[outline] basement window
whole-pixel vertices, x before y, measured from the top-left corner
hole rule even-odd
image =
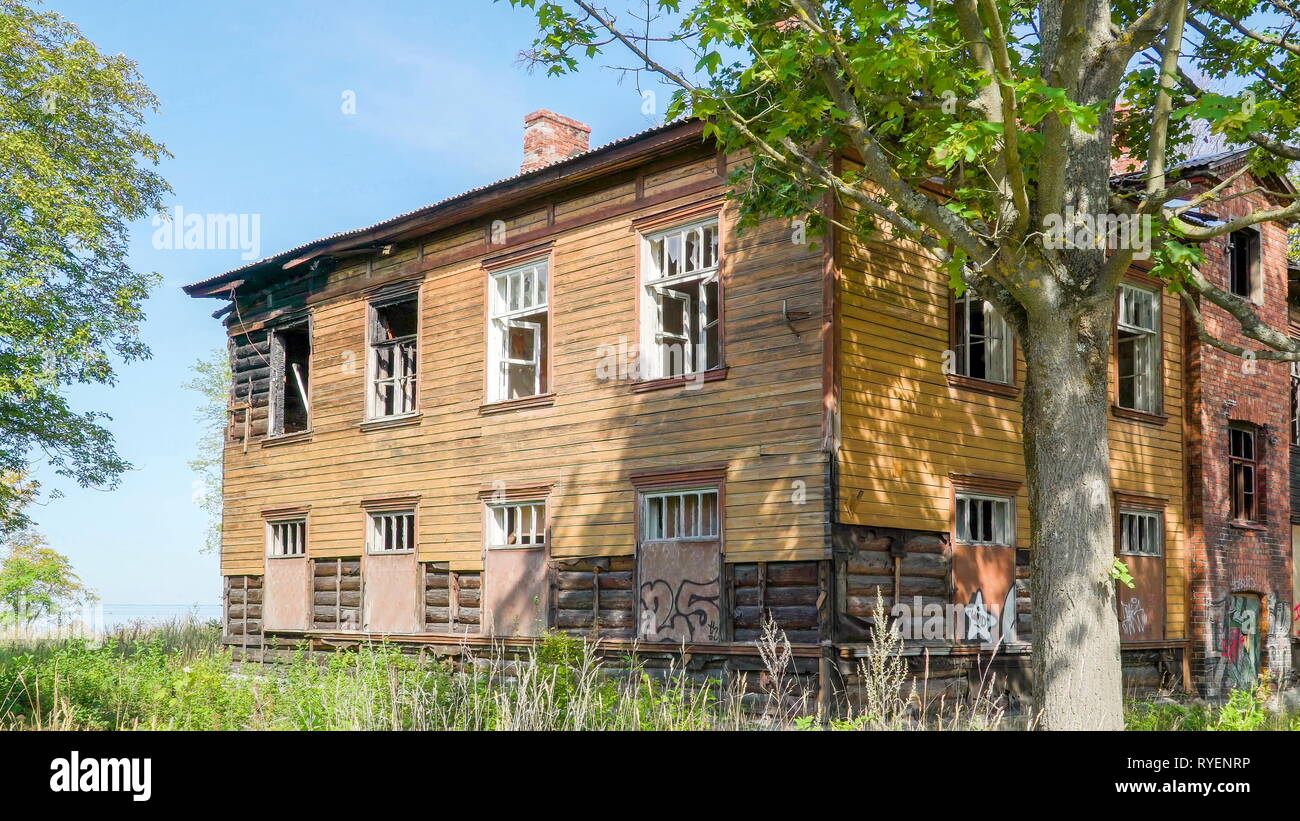
[[[269,521],[266,526],[267,544],[267,555],[273,558],[292,557],[301,557],[306,555],[306,519],[293,519],[280,521]]]
[[[542,501],[530,501],[526,502],[494,504],[488,505],[488,549],[500,549],[544,546],[546,539],[546,503]]]
[[[956,299],[954,325],[955,373],[966,377],[1004,384],[1011,384],[1014,371],[1014,347],[1009,326],[988,301],[982,299],[969,288]]]
[[[310,427],[309,397],[311,341],[308,323],[302,323],[275,329],[271,333],[271,398],[269,431],[272,436],[308,431]]]
[[[411,414],[416,411],[418,355],[417,335],[418,325],[418,301],[414,294],[388,301],[372,303],[370,307],[369,348],[370,387],[368,405],[368,418],[373,419]]]
[[[1117,320],[1117,337],[1118,403],[1120,407],[1154,414],[1160,411],[1160,305],[1158,293],[1126,284],[1120,286]]]
[[[1258,302],[1262,301],[1262,290],[1259,273],[1259,232],[1252,229],[1241,229],[1230,233],[1227,246],[1229,260],[1229,281],[1230,291],[1237,296],[1254,300]]]
[[[956,509],[956,539],[959,544],[1009,546],[1013,545],[1014,528],[1013,501],[1010,497],[977,494],[958,491],[955,495]]]
[[[416,546],[415,523],[415,511],[397,511],[373,512],[368,514],[369,524],[367,539],[367,553],[380,555],[412,552]]]
[[[719,223],[715,218],[645,236],[643,245],[644,297],[642,305],[641,377],[647,379],[676,377],[722,367],[720,259]]]
[[[490,301],[488,366],[489,380],[489,401],[504,401],[542,395],[549,391],[548,378],[549,312],[548,301],[549,264],[545,259],[490,274]]]
[[[1120,552],[1128,555],[1159,556],[1163,553],[1162,545],[1163,539],[1161,517],[1159,513],[1152,511],[1119,510]]]
[[[1259,500],[1258,485],[1259,467],[1256,431],[1253,426],[1234,425],[1229,428],[1230,505],[1232,520],[1244,522],[1256,522],[1259,518]]]

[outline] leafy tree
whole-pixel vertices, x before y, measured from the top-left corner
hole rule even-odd
[[[0,618],[18,623],[25,623],[41,617],[54,614],[95,597],[84,586],[74,572],[68,558],[47,546],[44,537],[32,531],[23,531],[6,537],[4,542],[5,552],[0,564],[0,603],[3,607]]]
[[[1300,202],[1285,190],[1271,192],[1280,205],[1215,222],[1193,218],[1227,201],[1232,181],[1203,192],[1165,173],[1202,120],[1225,144],[1252,147],[1253,170],[1282,174],[1299,157],[1297,88],[1300,6],[1295,0],[962,0],[912,3],[895,0],[705,0],[688,5],[669,0],[612,8],[590,0],[509,0],[535,13],[540,33],[525,57],[556,75],[577,70],[582,61],[616,50],[628,69],[674,88],[668,115],[694,114],[727,151],[748,152],[753,160],[733,176],[744,227],[764,217],[822,216],[818,206],[828,194],[836,199],[841,228],[868,237],[886,231],[918,243],[944,268],[955,291],[971,287],[996,306],[1017,334],[1028,368],[1023,392],[1024,450],[1032,522],[1035,701],[1042,728],[1123,728],[1119,640],[1114,604],[1107,391],[1115,292],[1137,248],[1059,247],[1048,230],[1055,220],[1129,214],[1152,222],[1155,274],[1182,295],[1194,320],[1212,305],[1236,318],[1260,360],[1297,360],[1299,350],[1284,331],[1261,322],[1251,303],[1210,283],[1197,271],[1201,243],[1249,225],[1300,216]],[[1134,185],[1114,187],[1110,163],[1121,155],[1146,160]],[[1243,355],[1242,347],[1203,333],[1206,343]],[[679,69],[670,61],[683,53],[694,65]],[[1218,91],[1197,85],[1197,77],[1216,82]]]
[[[156,99],[140,79],[133,62],[123,56],[105,56],[71,24],[22,0],[0,0],[0,474],[25,473],[35,455],[40,456],[58,473],[86,486],[113,487],[128,464],[116,453],[110,433],[100,424],[104,414],[73,410],[64,393],[74,383],[114,383],[113,357],[129,362],[149,355],[138,334],[143,300],[157,277],[133,270],[127,263],[129,223],[159,210],[167,185],[148,165],[157,165],[167,151],[143,132],[145,114],[156,107]],[[0,492],[0,531],[12,532],[28,523],[15,499]]]
[[[197,360],[191,369],[194,377],[184,385],[199,395],[200,402],[195,411],[195,420],[200,426],[200,437],[197,443],[197,454],[187,465],[198,475],[195,500],[209,517],[204,549],[206,553],[219,550],[221,541],[223,488],[223,457],[232,374],[227,352],[217,348],[206,359]]]

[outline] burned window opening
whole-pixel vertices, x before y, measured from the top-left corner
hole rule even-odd
[[[1228,241],[1229,271],[1229,284],[1231,293],[1244,298],[1256,298],[1259,286],[1257,273],[1259,254],[1259,235],[1257,231],[1249,229],[1241,229],[1230,234]]]
[[[310,430],[310,366],[311,346],[310,331],[307,323],[275,329],[271,336],[271,355],[272,395],[270,435],[280,435],[302,432]]]

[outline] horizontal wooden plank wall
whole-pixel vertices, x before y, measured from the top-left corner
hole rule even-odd
[[[312,430],[310,440],[263,446],[259,428],[246,446],[233,437],[226,450],[223,574],[259,573],[263,563],[263,510],[310,505],[308,544],[312,558],[357,556],[364,546],[362,499],[418,494],[419,558],[467,570],[481,567],[482,513],[478,492],[494,484],[555,483],[551,503],[553,557],[628,555],[634,551],[632,471],[727,463],[725,546],[728,561],[805,560],[825,557],[826,520],[821,433],[823,383],[819,331],[823,269],[821,250],[791,243],[790,227],[775,223],[737,235],[730,205],[724,215],[725,343],[728,377],[693,390],[632,391],[628,383],[597,379],[602,347],[636,343],[637,241],[631,222],[722,192],[719,157],[696,150],[639,173],[631,171],[501,217],[509,237],[542,235],[549,224],[574,226],[554,236],[551,311],[555,405],[484,415],[486,273],[480,260],[491,219],[445,230],[383,256],[346,258],[323,280],[306,277],[277,294],[243,303],[231,335],[256,324],[260,315],[306,301],[314,328],[311,366]],[[418,424],[364,431],[366,288],[404,274],[422,274]],[[781,313],[784,299],[790,309],[812,314],[792,331]],[[797,481],[806,489],[806,502],[796,502]]]
[[[992,395],[949,385],[942,368],[944,350],[949,349],[949,289],[946,276],[917,245],[897,238],[864,243],[840,231],[836,251],[840,277],[839,294],[841,406],[839,521],[850,524],[946,532],[952,527],[950,474],[981,474],[1024,480],[1019,398]],[[1116,418],[1110,421],[1113,491],[1166,498],[1167,620],[1169,639],[1183,637],[1187,578],[1185,545],[1181,304],[1167,292],[1162,299],[1165,421],[1162,425]],[[1029,545],[1028,494],[1023,485],[1017,499],[1018,545]],[[1025,365],[1017,352],[1016,383],[1023,386]]]

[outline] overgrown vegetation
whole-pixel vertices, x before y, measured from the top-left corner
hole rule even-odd
[[[325,656],[296,652],[285,664],[239,665],[219,642],[219,625],[190,620],[147,629],[125,628],[99,645],[82,639],[0,646],[0,730],[27,729],[54,730],[524,730],[981,729],[1010,729],[993,699],[960,705],[927,704],[926,721],[917,721],[918,694],[902,676],[896,647],[883,632],[874,648],[880,653],[863,663],[854,707],[841,717],[823,719],[792,668],[789,644],[771,624],[760,645],[769,668],[754,678],[729,683],[687,675],[680,666],[654,671],[629,659],[601,661],[588,642],[553,633],[520,659],[490,651],[454,669],[448,660],[407,654],[392,645],[373,645]],[[1235,693],[1223,707],[1132,704],[1128,724],[1134,730],[1207,730],[1300,729],[1300,716],[1280,716],[1267,709],[1267,686],[1256,693]]]

